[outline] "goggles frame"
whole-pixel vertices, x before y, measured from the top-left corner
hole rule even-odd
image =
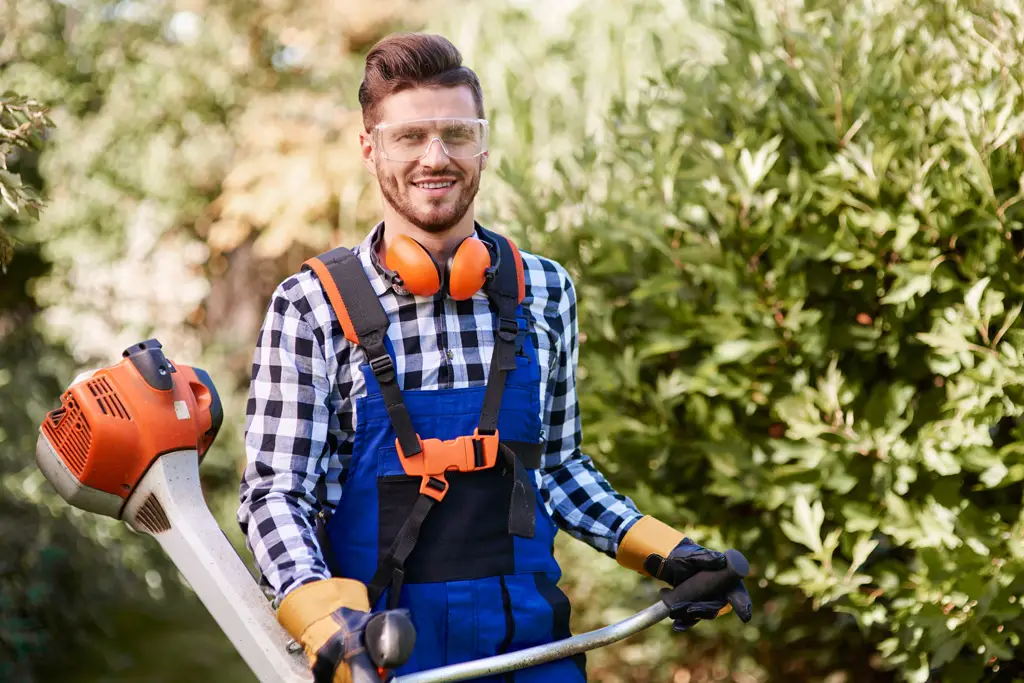
[[[420,161],[428,155],[435,141],[440,144],[446,156],[452,159],[463,160],[476,158],[485,154],[489,151],[489,122],[486,118],[468,117],[429,117],[390,122],[382,122],[375,125],[370,132],[376,148],[384,158],[393,161],[405,163]],[[382,140],[383,132],[389,128],[415,123],[430,123],[440,121],[454,121],[481,125],[482,133],[481,151],[469,156],[454,156],[449,150],[448,145],[437,135],[432,136],[426,144],[423,152],[419,157],[410,159],[399,159],[388,155]]]

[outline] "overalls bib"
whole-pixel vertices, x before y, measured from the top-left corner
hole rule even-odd
[[[394,351],[385,334],[374,340],[369,328],[386,326],[366,294],[380,306],[356,256],[337,248],[320,257],[314,269],[327,290],[338,314],[337,296],[342,300],[341,315],[350,317],[348,329],[361,343],[370,360],[362,365],[367,394],[357,399],[358,424],[338,506],[320,533],[333,574],[367,583],[373,611],[397,607],[408,608],[417,633],[412,658],[395,673],[400,675],[481,658],[543,644],[569,636],[569,601],[556,585],[562,573],[552,554],[556,528],[540,497],[531,470],[539,465],[541,443],[540,368],[521,303],[513,297],[498,298],[498,326],[507,332],[503,390],[488,397],[487,387],[402,391],[397,399],[393,369]],[[478,679],[490,683],[576,683],[585,681],[585,659],[582,655],[512,673]],[[417,460],[408,456],[417,437],[424,448],[420,458],[433,458],[440,450],[460,463],[464,445],[468,465],[432,478],[408,464]],[[505,292],[516,286],[511,258],[500,259],[493,287]],[[503,237],[484,231],[502,256],[515,247]],[[488,386],[496,381],[500,341],[497,335]],[[496,436],[473,438],[475,431],[492,432],[496,416]]]

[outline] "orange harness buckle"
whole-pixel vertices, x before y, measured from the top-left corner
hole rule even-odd
[[[420,493],[441,502],[449,488],[445,475],[447,471],[469,472],[491,468],[496,464],[498,452],[499,437],[497,432],[487,435],[480,435],[477,429],[473,434],[446,441],[432,438],[424,440],[417,437],[421,447],[421,452],[410,457],[406,457],[398,440],[395,442],[401,464],[407,475],[422,477]]]

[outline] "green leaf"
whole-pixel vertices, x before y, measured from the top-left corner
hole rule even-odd
[[[16,197],[13,197],[10,190],[7,185],[0,181],[0,198],[10,209],[16,213],[19,212],[19,202],[16,201]]]
[[[962,636],[953,636],[942,641],[933,651],[930,657],[929,662],[932,667],[937,668],[941,667],[950,662],[959,654],[964,644],[964,637]]]
[[[960,473],[961,467],[955,456],[950,452],[937,448],[930,444],[925,444],[921,449],[921,455],[922,463],[931,471],[943,476],[952,476]]]
[[[751,191],[756,190],[760,184],[775,165],[779,157],[778,149],[782,140],[782,136],[775,136],[761,147],[752,156],[749,150],[745,148],[740,151],[739,166],[745,187]]]
[[[1013,661],[1015,657],[1014,651],[1003,642],[1004,637],[1000,636],[998,640],[993,636],[983,632],[979,632],[978,634],[986,646],[986,654],[997,657],[1002,660],[1007,661]]]
[[[735,340],[728,340],[716,345],[713,354],[713,359],[720,364],[732,363],[742,360],[751,361],[762,353],[774,347],[775,343],[771,341],[757,341],[746,339],[737,339]]]
[[[953,353],[963,351],[969,351],[971,347],[969,341],[964,337],[962,333],[944,320],[940,320],[937,324],[935,332],[925,333],[918,333],[916,336],[919,340],[936,349],[948,353]]]
[[[901,252],[908,247],[913,237],[920,233],[920,223],[914,216],[902,214],[898,217],[892,249],[897,253]]]
[[[972,318],[976,319],[980,317],[980,312],[979,307],[982,295],[984,291],[992,278],[986,276],[973,285],[966,294],[964,299],[966,307]]]
[[[921,296],[928,292],[931,287],[932,282],[930,274],[918,274],[908,278],[893,288],[881,299],[881,303],[886,304],[893,304],[904,303],[916,297]]]
[[[858,538],[851,552],[851,563],[849,573],[851,575],[857,571],[864,563],[880,543],[876,540],[872,540],[870,536],[866,534],[861,534]]]
[[[1001,462],[997,462],[981,473],[979,477],[980,481],[988,488],[997,488],[1009,472],[1009,469]]]
[[[1008,311],[1005,317],[1004,321],[999,330],[993,339],[993,344],[1004,337],[1006,333],[1012,326],[1024,309],[1024,302],[1019,302]]]
[[[877,510],[864,503],[860,503],[848,502],[842,506],[842,513],[846,520],[844,524],[844,528],[851,533],[862,531],[871,532],[878,528],[879,520],[879,515]]]
[[[794,542],[802,544],[818,554],[824,550],[821,535],[821,527],[824,520],[824,510],[820,501],[816,500],[812,506],[804,495],[798,495],[793,504],[793,524],[782,520],[781,525],[784,534]]]
[[[637,359],[646,359],[681,351],[686,349],[692,346],[693,342],[692,338],[681,335],[675,335],[671,337],[657,338],[641,346],[637,354]]]

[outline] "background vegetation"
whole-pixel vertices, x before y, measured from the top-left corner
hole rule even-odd
[[[972,682],[1021,680],[1024,451],[1021,447],[1024,127],[1024,15],[1015,0],[790,0],[429,3],[397,0],[340,12],[331,2],[173,0],[106,3],[0,0],[0,91],[12,91],[0,101],[0,244],[14,246],[0,288],[0,681],[179,681],[208,675],[232,682],[253,680],[152,543],[116,524],[66,509],[40,477],[32,460],[36,426],[78,369],[113,362],[131,342],[157,335],[173,358],[208,368],[225,398],[228,420],[202,471],[208,499],[229,537],[242,547],[234,521],[250,354],[270,290],[308,255],[361,235],[376,217],[377,197],[356,159],[356,91],[365,49],[394,28],[434,29],[453,38],[484,83],[494,149],[479,218],[569,267],[579,288],[585,448],[643,509],[685,527],[707,545],[740,547],[754,562],[755,619],[746,626],[725,618],[679,638],[663,627],[589,657],[594,681]],[[574,542],[558,545],[579,631],[621,618],[654,599],[657,588]]]

